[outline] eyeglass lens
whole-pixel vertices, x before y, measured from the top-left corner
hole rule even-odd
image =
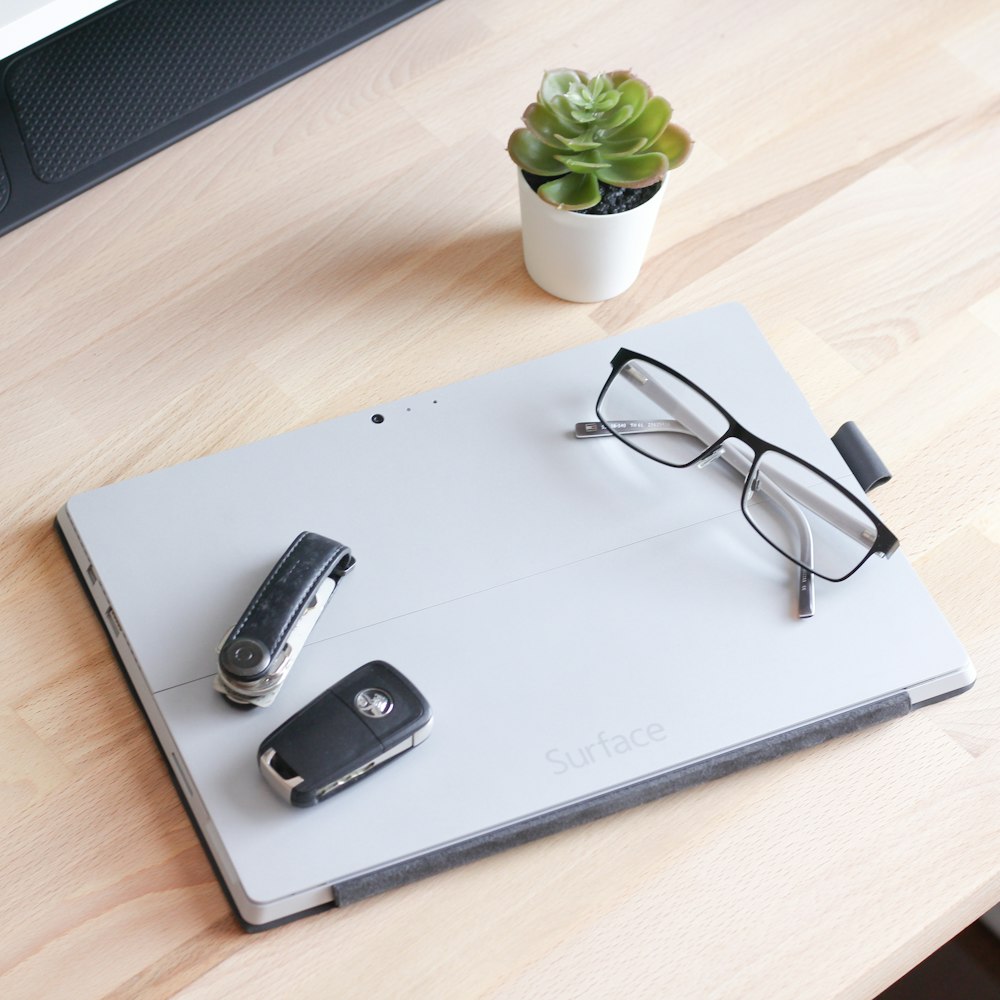
[[[729,426],[728,419],[705,397],[669,373],[637,361],[629,361],[609,384],[598,407],[598,414],[608,428],[621,436],[629,445],[650,457],[670,465],[682,466],[692,461],[723,437]]]
[[[868,555],[877,539],[877,527],[865,512],[827,480],[796,459],[773,451],[765,451],[750,468],[752,456],[749,446],[732,439],[725,447],[721,457],[747,478],[742,501],[743,512],[755,529],[786,556],[825,577],[838,580],[852,572]],[[667,465],[686,466],[723,440],[730,429],[728,418],[708,398],[665,370],[633,359],[625,364],[609,383],[598,405],[598,415],[607,427],[633,448]]]
[[[794,458],[774,451],[767,451],[760,456],[747,480],[743,496],[743,510],[750,523],[781,552],[828,578],[839,579],[851,573],[868,555],[876,541],[877,527],[868,515],[828,481]]]

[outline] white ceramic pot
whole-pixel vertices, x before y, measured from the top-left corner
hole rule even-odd
[[[655,195],[643,205],[626,212],[604,216],[588,215],[556,208],[541,199],[531,188],[518,170],[524,261],[529,275],[544,290],[562,299],[578,302],[602,301],[619,295],[632,285],[638,276],[662,199],[669,173]]]

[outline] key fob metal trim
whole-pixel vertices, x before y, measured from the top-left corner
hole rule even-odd
[[[257,755],[259,769],[271,789],[287,802],[298,807],[311,806],[327,798],[426,740],[434,720],[427,700],[401,672],[384,661],[370,661],[343,678],[285,721],[260,744]]]

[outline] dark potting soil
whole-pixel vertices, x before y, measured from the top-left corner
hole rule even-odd
[[[652,198],[661,187],[662,181],[643,188],[621,188],[612,186],[599,181],[601,193],[601,201],[591,208],[579,211],[578,214],[601,215],[618,214],[638,207]],[[523,176],[534,192],[543,184],[555,178],[532,174],[526,171],[522,171]]]

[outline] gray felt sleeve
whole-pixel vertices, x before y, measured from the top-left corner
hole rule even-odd
[[[907,714],[911,707],[908,693],[901,692],[809,725],[776,735],[703,761],[693,763],[555,810],[467,839],[432,852],[345,880],[334,887],[336,905],[341,906],[558,831],[650,801],[668,794],[826,741],[834,737]]]

